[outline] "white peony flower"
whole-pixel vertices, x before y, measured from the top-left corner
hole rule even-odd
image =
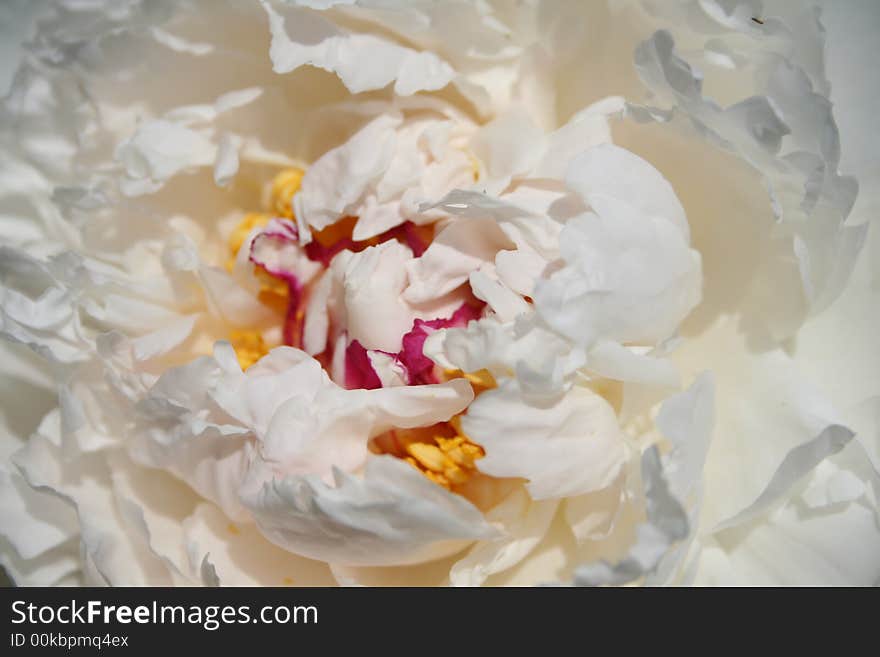
[[[843,175],[818,13],[804,3],[779,1],[485,2],[117,2],[57,0],[38,19],[2,109],[0,180],[0,347],[3,351],[1,500],[2,564],[17,584],[193,585],[872,584],[880,580],[880,370],[877,349],[877,238],[868,232],[878,180]]]

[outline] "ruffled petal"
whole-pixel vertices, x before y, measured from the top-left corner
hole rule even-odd
[[[312,476],[275,479],[262,483],[260,473],[242,494],[264,536],[279,546],[303,556],[348,565],[382,565],[416,563],[437,558],[460,550],[472,541],[493,536],[495,531],[484,522],[481,512],[460,496],[455,495],[434,484],[409,465],[390,456],[369,458],[362,480],[335,469],[333,487]]]
[[[444,60],[429,52],[420,52],[397,44],[387,39],[369,34],[348,33],[315,13],[292,7],[284,8],[282,17],[269,2],[262,2],[268,14],[272,39],[270,54],[276,73],[286,73],[308,64],[336,73],[351,93],[380,89],[393,82],[395,93],[406,96],[420,91],[442,89],[452,79],[453,70]]]
[[[504,530],[504,537],[491,541],[483,541],[469,551],[465,557],[454,564],[450,571],[450,585],[455,586],[480,586],[490,576],[504,571],[514,566],[526,557],[543,538],[559,506],[556,500],[532,501],[523,489],[519,489],[513,493],[486,516],[488,521],[500,525]]]
[[[666,219],[635,214],[630,208],[615,206],[608,216],[588,214],[569,220],[559,237],[565,266],[539,282],[535,294],[535,303],[539,313],[552,327],[580,345],[590,346],[600,339],[628,342],[657,342],[669,337],[700,298],[700,259],[698,253],[689,249],[680,231]]]
[[[327,565],[323,562],[306,559],[279,548],[268,541],[259,533],[254,525],[230,522],[216,507],[208,504],[201,504],[182,522],[181,531],[186,535],[180,546],[185,546],[191,567],[196,569],[206,560],[212,565],[216,573],[218,585],[227,586],[332,586],[335,581]]]
[[[527,487],[532,498],[539,500],[566,497],[604,488],[617,476],[624,458],[623,441],[614,412],[604,399],[587,389],[575,387],[555,401],[541,406],[531,405],[524,399],[516,381],[510,380],[482,394],[469,408],[462,420],[462,428],[471,439],[484,447],[487,455],[476,463],[479,470],[496,477],[521,477],[528,480]]]

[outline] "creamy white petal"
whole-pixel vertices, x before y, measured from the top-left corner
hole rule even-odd
[[[407,269],[412,263],[416,263],[409,248],[395,241],[389,241],[351,256],[344,271],[343,280],[343,298],[348,331],[351,339],[357,339],[366,349],[378,349],[393,353],[400,351],[402,336],[412,328],[416,314],[403,296],[407,283]]]
[[[130,451],[135,460],[148,466],[166,469],[182,479],[200,494],[219,505],[232,518],[246,517],[237,496],[237,490],[249,461],[249,430],[211,399],[212,390],[224,376],[223,358],[202,357],[187,365],[167,370],[136,406],[136,424]],[[230,347],[220,344],[218,354]],[[238,367],[233,358],[229,366]]]
[[[815,439],[825,444],[819,436],[832,425],[839,424],[838,414],[827,398],[801,375],[789,357],[779,349],[763,351],[750,346],[733,322],[728,319],[720,321],[698,338],[687,341],[672,357],[689,377],[705,368],[704,349],[710,345],[714,356],[712,369],[716,385],[716,426],[704,473],[705,491],[702,525],[709,528],[734,516],[757,500],[777,471],[795,450]]]
[[[160,119],[146,123],[128,140],[118,147],[117,156],[130,180],[126,186],[127,193],[134,195],[156,191],[165,180],[190,167],[205,166],[213,163],[215,158],[215,148],[209,138],[194,130],[174,122]]]
[[[875,585],[880,577],[880,566],[876,557],[880,544],[875,503],[851,503],[826,511],[811,511],[797,499],[761,521],[722,532],[706,543],[698,564],[696,583],[702,585],[787,585],[856,586]]]
[[[352,93],[382,88],[394,81],[394,91],[401,95],[409,95],[419,91],[441,89],[452,79],[453,70],[446,62],[430,52],[420,52],[370,34],[347,33],[320,16],[297,8],[283,9],[283,17],[267,2],[263,2],[269,18],[272,41],[270,53],[276,73],[287,73],[307,63],[336,73]]]
[[[676,387],[678,383],[678,374],[670,361],[662,358],[656,358],[644,353],[638,353],[638,348],[627,348],[616,342],[608,341],[600,341],[587,353],[587,368],[602,377],[617,380],[635,382],[648,385],[666,387]]]
[[[579,344],[589,346],[602,339],[624,342],[655,342],[668,338],[700,298],[700,259],[698,254],[689,248],[680,231],[666,219],[637,214],[625,205],[605,209],[608,215],[585,214],[568,221],[560,236],[560,248],[566,265],[538,283],[535,293],[535,303],[539,313],[552,327]]]
[[[215,157],[214,168],[214,178],[217,185],[223,187],[229,184],[239,169],[239,156],[240,140],[233,135],[225,133],[220,137]]]
[[[408,285],[403,293],[403,298],[410,303],[424,303],[438,298],[452,291],[467,281],[470,274],[484,263],[491,262],[499,250],[514,246],[491,217],[484,218],[462,219],[450,224],[437,235],[423,255],[407,264]]]
[[[18,557],[11,545],[7,545],[4,540],[0,539],[0,563],[11,580],[18,586],[79,586],[83,585],[80,575],[82,565],[78,540],[72,540],[33,559],[25,560]]]
[[[0,471],[0,509],[4,537],[14,549],[17,555],[24,560],[32,560],[79,535],[75,512],[71,505],[52,493],[33,489],[27,483],[17,472],[4,469]]]
[[[578,566],[574,574],[575,585],[587,586],[623,584],[654,573],[673,544],[687,537],[689,529],[687,515],[680,503],[670,492],[664,477],[658,450],[652,447],[642,455],[642,476],[646,506],[646,522],[638,526],[635,541],[624,558],[614,563],[603,561]]]
[[[772,504],[784,496],[794,484],[821,463],[825,458],[838,452],[854,437],[853,431],[839,425],[830,425],[813,439],[790,450],[785,456],[765,488],[751,504],[732,517],[724,520],[713,529],[717,532],[744,523],[766,512]]]
[[[342,145],[329,151],[310,166],[303,179],[301,190],[294,196],[293,205],[298,222],[303,226],[308,225],[317,230],[321,230],[347,214],[355,214],[359,205],[363,203],[371,185],[377,181],[388,166],[393,156],[396,137],[395,130],[402,122],[402,116],[391,114],[383,114],[373,120]],[[304,242],[308,241],[308,232],[299,238]]]
[[[593,541],[605,538],[611,534],[620,515],[624,500],[625,474],[623,473],[610,485],[606,488],[565,499],[563,509],[566,520],[577,542]]]
[[[343,390],[330,381],[315,361],[311,361],[323,378],[323,383],[289,396],[274,412],[264,434],[258,434],[260,455],[277,475],[317,475],[328,481],[336,468],[347,472],[358,471],[368,460],[368,439],[394,427],[408,428],[431,425],[448,419],[465,408],[473,398],[471,386],[464,380],[455,380],[442,384],[423,386],[402,386],[372,390]]]
[[[689,234],[688,222],[683,208],[669,182],[650,164],[633,153],[607,142],[589,149],[572,160],[566,171],[566,185],[576,192],[599,214],[614,214],[613,205],[625,204],[641,214],[653,217],[662,217],[680,229],[687,243]]]
[[[120,507],[140,528],[150,551],[167,563],[176,582],[192,583],[198,571],[190,568],[187,562],[182,522],[192,513],[199,500],[198,494],[180,481],[157,469],[140,467],[123,454],[112,454],[111,459],[113,488]]]
[[[517,489],[506,499],[487,514],[487,520],[501,527],[504,532],[503,537],[490,541],[483,541],[469,551],[465,557],[453,565],[450,574],[450,585],[455,586],[480,586],[491,575],[505,571],[518,563],[529,554],[544,536],[558,508],[558,502],[554,500],[533,501],[523,489]]]
[[[225,586],[330,586],[336,583],[327,565],[323,562],[306,559],[281,549],[271,543],[261,535],[253,524],[233,523],[213,505],[203,503],[196,507],[192,514],[185,518],[179,528],[185,537],[179,547],[185,547],[191,567],[195,568],[207,559],[215,569],[218,585]]]
[[[462,428],[471,439],[484,447],[487,455],[476,464],[479,470],[496,477],[521,477],[528,480],[527,488],[532,497],[537,500],[566,497],[604,488],[617,476],[624,457],[623,439],[613,410],[604,399],[589,390],[576,386],[556,400],[539,406],[530,404],[524,399],[516,380],[510,380],[479,396],[462,419]]]
[[[153,554],[117,504],[113,494],[107,463],[99,456],[91,455],[69,460],[63,458],[57,436],[58,428],[57,419],[53,422],[50,416],[43,424],[40,430],[14,458],[31,486],[49,488],[74,505],[79,520],[83,551],[92,561],[101,580],[111,584],[124,585],[158,585],[170,583],[170,575],[166,566]]]
[[[431,482],[408,464],[389,456],[369,458],[363,479],[335,470],[333,487],[312,476],[275,479],[243,491],[243,496],[263,534],[273,542],[288,550],[304,556],[349,565],[381,565],[416,563],[433,559],[461,550],[471,541],[492,536],[495,532],[484,521],[481,513],[462,497],[451,493]]]

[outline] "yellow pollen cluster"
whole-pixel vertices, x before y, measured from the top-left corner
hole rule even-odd
[[[429,428],[396,431],[392,442],[378,445],[381,451],[399,455],[419,470],[432,481],[450,490],[467,482],[476,472],[476,461],[486,455],[483,448],[470,440],[461,428],[461,415],[457,415],[449,421]],[[445,372],[446,380],[463,377],[469,381],[477,395],[497,385],[491,373],[484,369],[471,373],[464,373],[459,370],[452,370]]]
[[[452,437],[434,436],[433,443],[415,442],[408,444],[405,448],[408,455],[405,460],[421,471],[431,480],[447,489],[466,483],[476,470],[475,461],[485,455],[483,449],[469,440],[466,436],[460,434]]]
[[[268,349],[265,344],[261,334],[257,331],[249,330],[233,330],[230,335],[230,341],[235,351],[239,364],[244,371],[268,353]]]
[[[470,382],[474,390],[476,396],[482,392],[497,387],[497,384],[492,374],[487,369],[482,369],[477,371],[469,373],[465,373],[460,370],[446,370],[444,373],[446,380],[457,378],[464,378]]]
[[[284,170],[277,174],[273,180],[271,190],[270,210],[278,216],[289,218],[293,218],[293,213],[291,202],[294,195],[300,188],[304,172],[301,168],[290,168]]]

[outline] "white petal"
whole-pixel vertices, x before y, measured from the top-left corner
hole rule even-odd
[[[122,163],[129,178],[126,188],[127,194],[136,195],[156,191],[165,181],[180,172],[192,167],[211,165],[215,160],[215,147],[207,137],[191,129],[174,122],[160,119],[147,122],[140,127],[131,138],[121,144],[117,150],[116,157]]]
[[[470,274],[483,264],[492,262],[497,251],[514,246],[490,217],[489,218],[460,219],[446,227],[437,235],[423,255],[407,264],[407,269],[409,284],[402,297],[411,303],[422,303],[442,297],[467,281]]]
[[[91,455],[69,460],[62,458],[61,449],[47,433],[58,432],[57,423],[43,422],[40,433],[34,436],[25,448],[16,454],[14,461],[22,470],[31,485],[51,489],[75,505],[79,520],[84,554],[95,566],[97,575],[106,583],[120,585],[160,585],[170,583],[170,575],[166,566],[149,549],[138,530],[116,505],[107,464],[100,456]]]
[[[210,312],[217,317],[232,327],[251,329],[255,326],[267,325],[277,320],[276,315],[268,308],[260,303],[251,292],[240,285],[226,272],[216,268],[208,267],[202,267],[199,272],[199,277],[205,291]]]
[[[332,271],[327,271],[322,274],[312,289],[307,302],[303,330],[303,349],[312,356],[324,351],[327,345],[330,322],[328,311],[328,304],[334,289],[334,276]]]
[[[309,167],[302,181],[302,186],[293,199],[294,209],[297,220],[320,230],[333,223],[347,214],[355,214],[373,185],[386,170],[393,156],[396,137],[395,130],[401,123],[402,118],[393,114],[383,114],[370,122],[342,145],[327,152]]]
[[[587,360],[587,367],[593,372],[602,377],[616,380],[634,382],[655,386],[672,387],[678,387],[678,374],[670,361],[660,358],[656,358],[643,354],[637,353],[635,349],[625,347],[616,342],[606,341],[601,341],[588,351]]]
[[[393,81],[395,93],[406,96],[423,90],[435,90],[444,87],[452,78],[453,70],[446,62],[429,52],[419,52],[373,35],[346,33],[318,15],[297,9],[286,9],[284,18],[273,9],[268,2],[263,2],[269,18],[272,41],[270,53],[276,73],[287,73],[307,63],[336,73],[352,94],[382,88]]]
[[[223,134],[219,141],[215,158],[214,167],[214,180],[217,185],[223,187],[227,186],[232,180],[239,168],[239,158],[238,153],[240,146],[240,140],[233,135],[227,134]]]
[[[765,488],[753,502],[734,516],[723,521],[714,527],[715,532],[747,522],[759,516],[770,508],[772,504],[781,498],[802,478],[829,456],[837,453],[854,437],[853,431],[838,425],[831,425],[825,429],[815,438],[792,449],[787,453]]]
[[[471,147],[475,155],[486,165],[489,178],[488,184],[496,194],[504,190],[513,178],[530,172],[538,163],[543,151],[544,139],[543,133],[531,120],[524,110],[512,110],[489,123],[476,134],[471,142]]]
[[[530,308],[524,299],[510,290],[505,286],[483,272],[490,267],[484,267],[479,271],[472,272],[469,277],[470,287],[477,298],[485,301],[502,322],[511,321],[521,314],[529,312]]]
[[[216,503],[232,518],[246,517],[236,493],[249,459],[249,442],[248,429],[212,401],[211,393],[225,372],[216,358],[204,357],[183,366],[167,370],[136,406],[134,439],[130,448],[132,456],[139,463],[168,470],[182,479],[201,495]],[[238,368],[233,355],[231,365]],[[224,347],[217,346],[222,353]]]
[[[487,455],[476,464],[479,470],[496,477],[521,477],[529,480],[527,487],[532,497],[537,500],[566,497],[604,488],[618,475],[623,459],[623,441],[613,409],[599,396],[585,388],[575,387],[554,402],[541,407],[528,404],[524,399],[515,380],[510,380],[479,396],[462,419],[462,427],[466,434],[485,449]]]
[[[605,538],[610,535],[620,514],[623,501],[625,478],[623,473],[611,485],[603,489],[568,498],[564,502],[565,519],[578,543]]]
[[[651,164],[629,151],[612,144],[608,143],[590,148],[573,160],[566,173],[566,182],[569,188],[578,193],[598,214],[613,213],[609,206],[624,204],[641,214],[653,217],[662,217],[681,230],[687,244],[689,233],[688,224],[684,209],[669,182]]]
[[[704,473],[705,493],[701,526],[709,528],[734,517],[756,501],[782,466],[782,474],[789,471],[783,465],[788,458],[797,459],[798,449],[812,443],[826,455],[835,442],[832,437],[838,435],[838,428],[821,438],[825,430],[842,422],[825,396],[803,377],[786,354],[778,349],[762,352],[753,349],[730,319],[723,319],[699,336],[686,341],[672,356],[687,378],[705,369],[707,348],[712,352],[712,371],[716,385],[716,426]]]
[[[700,560],[695,582],[700,585],[797,586],[871,586],[880,581],[880,561],[876,558],[880,549],[880,532],[877,527],[876,509],[863,504],[850,504],[832,513],[803,512],[801,507],[795,502],[778,511],[769,518],[753,525],[729,530],[716,535],[717,543],[709,541]]]
[[[448,492],[430,481],[410,465],[391,456],[370,458],[362,480],[335,470],[335,486],[330,487],[314,477],[290,477],[245,490],[243,496],[264,535],[279,546],[307,557],[350,565],[382,565],[416,563],[437,558],[461,549],[473,540],[492,536],[494,532],[484,521],[481,513],[462,497]]]
[[[334,579],[327,565],[323,562],[306,559],[281,549],[271,543],[262,536],[253,524],[233,523],[213,505],[201,504],[184,520],[180,529],[185,536],[181,543],[181,549],[185,544],[192,568],[208,559],[215,569],[219,585],[226,586],[333,586]]]
[[[299,244],[297,226],[289,220],[275,218],[270,220],[265,227],[252,237],[249,247],[249,261],[263,267],[267,272],[293,286],[294,291],[297,292],[310,283],[321,270],[320,263],[310,260]]]
[[[6,545],[4,541],[0,541],[0,564],[14,584],[18,586],[61,586],[65,585],[82,586],[81,573],[80,547],[78,541],[72,540],[34,559],[26,560],[19,558],[12,547]]]
[[[198,495],[184,484],[167,474],[152,468],[146,468],[136,465],[129,458],[115,454],[111,460],[113,488],[119,504],[141,527],[150,550],[165,561],[186,582],[192,582],[193,573],[188,567],[184,545],[184,536],[181,524],[192,512],[199,500]]]
[[[602,561],[579,566],[574,575],[575,585],[593,586],[605,584],[623,584],[654,573],[674,543],[685,538],[688,534],[689,527],[687,515],[679,502],[669,491],[663,473],[658,450],[653,446],[642,455],[642,478],[646,503],[646,522],[638,526],[635,541],[624,558],[612,563]]]
[[[715,393],[714,378],[711,373],[705,372],[695,379],[688,389],[665,400],[661,406],[656,418],[656,426],[672,446],[671,453],[665,457],[666,475],[672,492],[683,502],[692,502],[691,496],[698,492],[706,457],[710,447],[715,421]]]
[[[588,347],[602,338],[622,342],[655,342],[668,338],[700,298],[700,260],[697,253],[689,249],[680,231],[665,219],[635,214],[625,206],[614,206],[609,216],[588,214],[569,220],[560,236],[560,246],[566,265],[538,283],[535,294],[535,303],[539,313],[553,328],[580,344]]]
[[[2,469],[0,473],[0,518],[2,518],[3,536],[11,544],[18,556],[25,560],[33,559],[59,546],[79,534],[75,511],[71,505],[54,494],[32,488],[18,473]]]
[[[532,176],[539,178],[563,179],[573,159],[582,152],[595,146],[611,142],[611,133],[607,115],[621,113],[624,108],[624,100],[619,97],[610,97],[585,108],[576,114],[563,126],[547,136],[545,150],[542,158],[533,171]],[[601,185],[601,181],[593,180],[590,184],[596,187]],[[601,175],[610,178],[612,173],[604,170]],[[639,192],[640,197],[648,192],[640,186]],[[626,172],[630,176],[635,173],[629,166]]]
[[[570,386],[575,372],[584,365],[583,351],[572,348],[569,342],[542,325],[532,312],[518,315],[515,322],[501,323],[494,316],[469,323],[467,327],[440,330],[428,336],[423,349],[426,355],[445,368],[473,372],[486,368],[496,377],[517,376],[521,392],[529,401],[541,404],[553,399]]]
[[[318,475],[328,481],[335,467],[350,472],[360,469],[368,458],[368,439],[394,427],[410,428],[430,425],[447,420],[465,408],[474,397],[470,383],[462,379],[434,385],[393,387],[370,390],[344,390],[329,381],[324,374],[324,382],[305,391],[294,391],[275,411],[264,436],[260,436],[262,458],[271,463],[275,472],[284,475]]]
[[[344,301],[348,332],[351,339],[358,340],[366,349],[377,349],[393,353],[400,351],[402,336],[412,328],[416,313],[402,297],[407,281],[407,267],[419,260],[413,260],[411,250],[395,241],[390,241],[352,255],[345,269],[343,281]],[[381,321],[376,321],[376,317],[381,317]]]
[[[517,489],[506,499],[487,514],[487,520],[503,527],[504,537],[490,541],[482,541],[469,551],[465,557],[454,564],[450,572],[450,585],[455,586],[481,586],[490,575],[502,572],[514,566],[526,557],[544,537],[557,510],[558,502],[554,500],[532,501],[523,489]]]

